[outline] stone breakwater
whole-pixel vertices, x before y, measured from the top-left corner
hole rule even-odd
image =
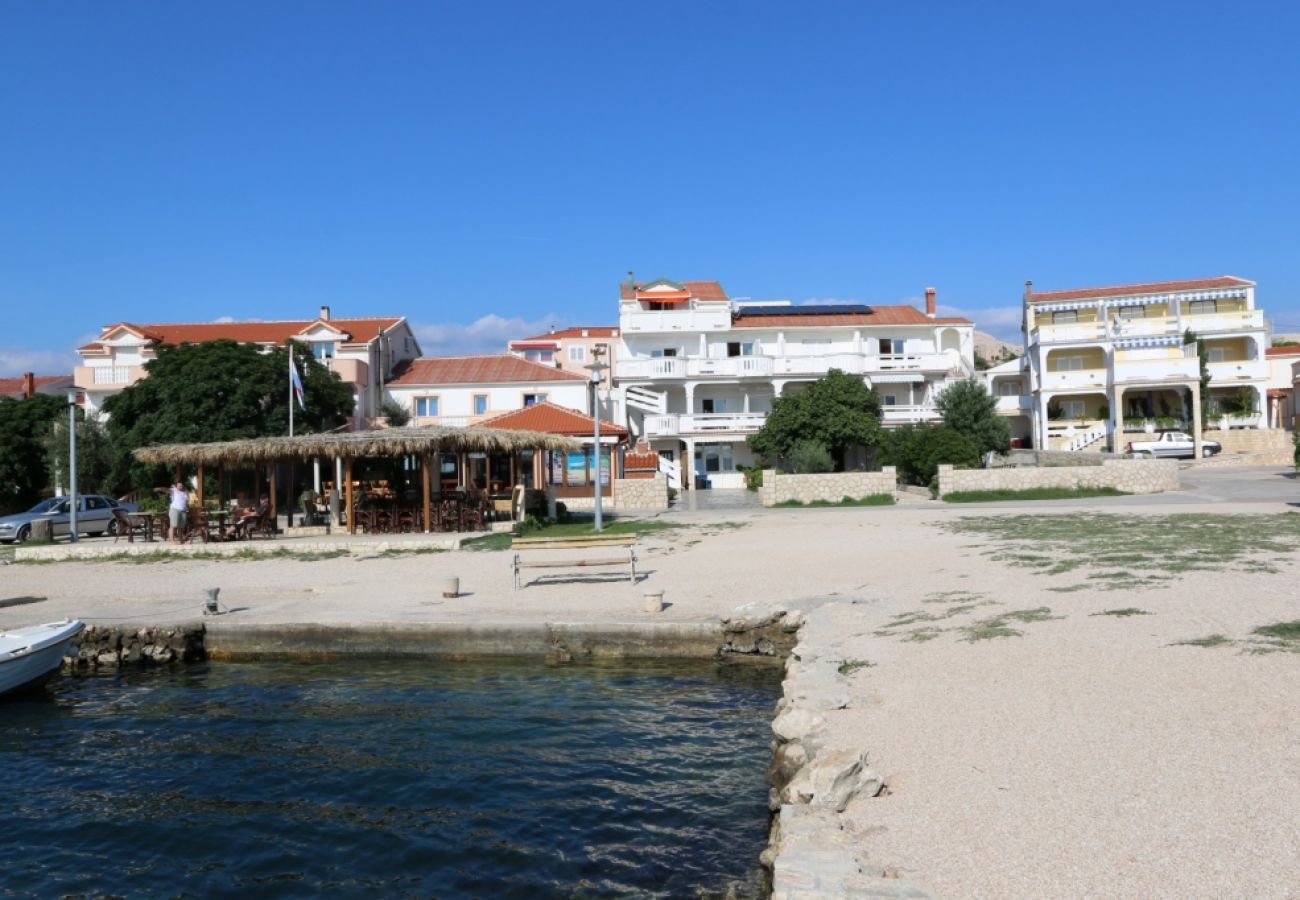
[[[201,624],[189,626],[126,628],[115,626],[87,626],[77,640],[77,655],[64,657],[63,665],[66,672],[84,672],[128,666],[168,665],[175,662],[191,662],[206,658],[205,641],[206,628]]]
[[[841,656],[818,648],[831,642],[817,632],[816,621],[827,604],[807,610],[742,608],[723,623],[724,632],[742,647],[758,647],[778,635],[799,638],[786,659],[786,675],[772,728],[774,736],[769,805],[774,814],[767,848],[760,862],[772,872],[772,900],[812,900],[848,897],[933,898],[927,889],[895,877],[887,868],[864,861],[853,836],[842,828],[841,814],[851,803],[876,802],[889,792],[883,777],[870,767],[866,749],[839,745],[828,728],[829,718],[851,706],[851,691],[842,669],[847,661]]]

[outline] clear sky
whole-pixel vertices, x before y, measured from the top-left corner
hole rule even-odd
[[[1019,299],[1026,278],[1047,289],[1235,273],[1258,281],[1257,299],[1279,330],[1300,331],[1300,12],[1296,3],[1165,3],[607,2],[93,2],[6,0],[0,4],[0,256],[0,373],[71,371],[72,349],[112,321],[309,318],[325,303],[338,315],[406,314],[429,354],[485,351],[553,324],[614,324],[618,281],[624,277],[719,278],[733,297],[918,303],[927,284],[938,288],[941,308],[970,316],[982,330],[1018,339]]]

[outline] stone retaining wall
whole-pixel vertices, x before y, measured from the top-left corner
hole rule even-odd
[[[1291,432],[1280,429],[1236,429],[1227,431],[1217,430],[1204,432],[1203,438],[1220,442],[1224,453],[1249,453],[1292,450]]]
[[[1053,467],[1043,468],[957,469],[950,465],[939,465],[939,497],[958,491],[1011,491],[1038,488],[1111,488],[1131,494],[1147,494],[1179,489],[1178,464],[1172,460],[1157,459],[1153,460],[1104,460],[1100,466]]]
[[[63,663],[65,671],[82,672],[133,665],[146,666],[195,661],[206,658],[205,639],[207,633],[203,624],[187,626],[174,626],[129,628],[118,626],[87,626],[77,640],[77,655],[65,657]]]
[[[846,497],[858,499],[881,494],[894,495],[897,487],[896,468],[888,465],[878,472],[860,471],[811,474],[778,474],[774,469],[763,470],[763,485],[759,490],[762,506],[769,507],[789,501],[804,503],[816,501],[837,502]]]
[[[616,479],[612,496],[606,489],[602,495],[602,510],[633,511],[661,511],[669,508],[667,475],[658,474],[651,478]],[[557,499],[570,511],[594,511],[594,497],[562,497]]]

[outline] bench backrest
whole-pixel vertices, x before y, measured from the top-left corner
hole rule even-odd
[[[511,549],[573,549],[593,547],[630,547],[635,545],[636,534],[598,535],[514,537],[511,543]]]

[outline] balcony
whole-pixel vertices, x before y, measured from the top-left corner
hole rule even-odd
[[[1108,371],[1104,368],[1094,368],[1044,372],[1041,377],[1041,390],[1046,391],[1076,390],[1093,388],[1104,389],[1108,382]]]
[[[1239,360],[1236,361],[1212,362],[1208,363],[1212,386],[1220,386],[1234,382],[1257,381],[1267,380],[1269,376],[1267,360]]]
[[[1200,336],[1214,332],[1257,330],[1265,327],[1263,310],[1242,310],[1231,312],[1221,312],[1199,315],[1185,315],[1182,320],[1184,328],[1192,329]]]
[[[668,437],[726,433],[743,434],[752,434],[761,428],[766,418],[766,413],[719,413],[721,414],[650,415],[645,417],[645,428],[647,437]]]
[[[725,303],[714,304],[714,309],[644,310],[635,302],[625,303],[620,306],[620,327],[623,334],[642,333],[646,334],[713,331],[731,327],[730,305]]]
[[[946,353],[919,353],[873,356],[850,352],[811,356],[743,356],[724,358],[713,358],[693,356],[629,360],[620,360],[617,364],[617,378],[624,380],[680,380],[688,378],[766,378],[774,376],[822,376],[834,369],[857,375],[904,371],[946,373],[954,366],[951,358]]]
[[[132,384],[144,377],[144,366],[128,366],[114,365],[112,366],[79,366],[74,368],[74,382],[78,387],[89,389],[118,388]]]
[[[932,406],[926,406],[914,405],[910,406],[898,405],[882,407],[882,423],[886,426],[940,421],[942,415]]]
[[[1005,415],[1016,415],[1029,412],[1032,407],[1032,401],[1030,397],[1021,395],[996,396],[996,412]]]
[[[1093,341],[1107,338],[1105,322],[1085,322],[1055,325],[1047,324],[1037,326],[1030,331],[1030,343],[1060,343]]]
[[[1116,358],[1114,383],[1119,384],[1135,382],[1144,383],[1167,381],[1177,381],[1181,382],[1198,381],[1200,376],[1199,358],[1183,356],[1154,359],[1130,359]]]

